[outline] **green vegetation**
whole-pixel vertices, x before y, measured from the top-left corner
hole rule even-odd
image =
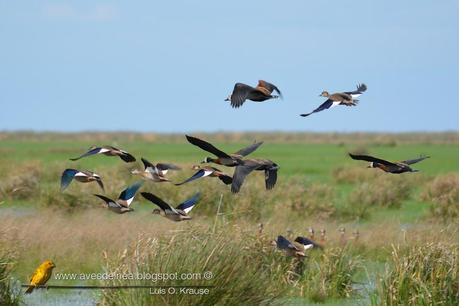
[[[166,183],[145,183],[141,191],[151,191],[172,204],[178,204],[197,191],[201,191],[202,199],[191,213],[193,221],[176,223],[151,214],[153,205],[137,196],[133,204],[135,211],[124,215],[116,215],[108,211],[92,193],[102,193],[97,184],[73,182],[63,194],[59,188],[60,175],[65,168],[89,169],[101,175],[106,187],[106,195],[115,199],[123,188],[140,178],[130,175],[130,169],[143,167],[140,162],[127,164],[115,157],[95,156],[72,162],[68,158],[77,156],[93,144],[111,144],[127,150],[138,158],[142,156],[154,162],[173,162],[182,166],[183,171],[167,174],[173,182],[180,181],[194,173],[191,167],[209,154],[187,143],[183,135],[117,134],[0,134],[0,231],[9,235],[0,235],[0,246],[14,256],[0,257],[9,263],[4,279],[15,278],[25,282],[36,267],[45,259],[53,259],[57,266],[54,273],[82,273],[121,270],[159,272],[201,272],[206,260],[215,276],[214,283],[216,290],[206,297],[195,297],[187,301],[185,296],[138,295],[135,291],[103,291],[104,304],[182,304],[279,304],[317,302],[341,305],[375,302],[390,305],[403,304],[406,300],[393,300],[389,293],[397,288],[409,299],[438,289],[420,276],[408,285],[398,286],[396,272],[405,258],[413,259],[421,253],[436,262],[435,271],[457,267],[457,248],[459,241],[459,155],[459,137],[455,134],[424,135],[334,134],[323,135],[315,134],[223,134],[201,135],[225,151],[233,152],[256,139],[266,141],[251,157],[269,158],[280,165],[278,183],[272,191],[265,191],[263,173],[250,174],[239,194],[234,195],[217,178],[205,178],[179,187]],[[314,239],[325,245],[324,253],[313,250],[301,264],[273,247],[270,241],[280,234],[308,236],[308,226],[317,230]],[[422,172],[390,175],[347,157],[349,151],[365,152],[394,161],[412,158],[425,154],[433,157],[413,166]],[[99,284],[99,281],[58,280],[50,279],[49,284]],[[445,301],[433,293],[425,303],[438,304]],[[456,284],[450,281],[455,274],[446,273],[443,284]],[[420,272],[423,265],[414,265],[410,273]],[[393,258],[391,245],[396,245],[397,260]],[[218,166],[230,175],[234,169]],[[389,260],[386,273],[380,268]],[[341,226],[347,230],[342,236],[338,231]],[[371,284],[376,283],[377,287],[374,293]],[[424,283],[426,287],[421,290],[417,286]],[[325,230],[325,237],[319,234],[321,229]],[[264,230],[258,233],[261,222]]]
[[[391,261],[387,266],[387,272],[378,280],[376,293],[374,294],[372,302],[376,305],[459,305],[459,249],[455,247],[432,243],[410,248],[405,252],[398,247],[394,247],[392,252]]]

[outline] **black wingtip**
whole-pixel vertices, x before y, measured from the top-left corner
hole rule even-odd
[[[305,117],[309,116],[311,113],[307,113],[309,114],[300,114],[300,116]]]
[[[357,90],[361,92],[365,92],[367,89],[367,88],[366,84],[362,83],[357,85]]]

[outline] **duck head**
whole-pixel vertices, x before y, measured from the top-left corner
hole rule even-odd
[[[325,97],[329,97],[330,96],[328,91],[324,91],[326,90],[322,91],[322,93],[318,96]]]

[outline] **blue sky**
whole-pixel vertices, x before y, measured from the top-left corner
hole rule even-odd
[[[55,131],[120,130],[164,132],[271,130],[300,131],[428,131],[459,130],[459,102],[453,98],[459,87],[459,18],[459,1],[370,1],[366,0],[314,1],[99,1],[0,1],[0,130],[51,130]],[[224,100],[237,81],[255,86],[259,78],[277,84],[284,94],[284,100],[256,103],[249,102],[239,109],[232,109]],[[358,82],[365,82],[369,88],[356,108],[338,107],[303,119],[298,114],[311,111],[324,101],[318,95],[322,90],[337,91],[353,90]]]

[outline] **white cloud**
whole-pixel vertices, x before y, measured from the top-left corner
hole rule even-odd
[[[47,18],[56,19],[68,20],[85,21],[109,21],[117,18],[118,14],[118,10],[117,7],[111,4],[95,4],[89,7],[78,7],[75,5],[68,3],[50,3],[45,5],[43,10],[44,14]]]

